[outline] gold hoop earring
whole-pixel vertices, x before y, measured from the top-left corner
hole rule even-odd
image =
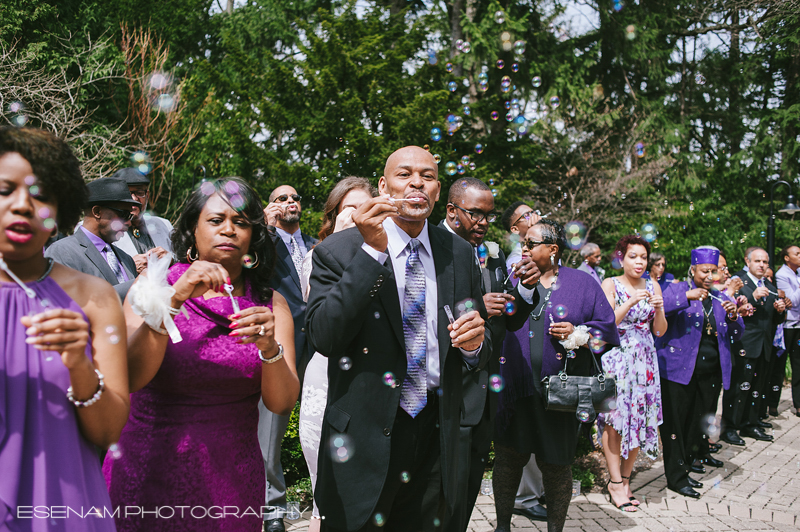
[[[188,263],[192,263],[199,259],[199,252],[196,252],[196,256],[194,257],[191,256],[191,252],[194,246],[190,246],[187,250],[186,256]]]

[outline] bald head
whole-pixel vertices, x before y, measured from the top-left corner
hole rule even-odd
[[[389,176],[396,167],[400,164],[405,164],[410,160],[416,161],[433,170],[438,180],[438,166],[430,152],[418,146],[407,146],[397,150],[390,155],[385,164],[384,171],[384,176]]]

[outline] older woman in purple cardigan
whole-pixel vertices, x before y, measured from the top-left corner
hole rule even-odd
[[[730,386],[732,366],[731,355],[731,344],[740,339],[744,331],[743,319],[738,315],[735,301],[722,292],[713,289],[713,277],[718,273],[719,249],[707,246],[692,250],[691,257],[690,280],[686,283],[673,284],[668,287],[663,296],[668,325],[666,334],[656,340],[663,404],[663,422],[661,430],[666,477],[669,489],[687,497],[699,498],[700,494],[693,488],[702,487],[701,483],[689,477],[689,473],[702,467],[693,463],[695,459],[716,467],[722,466],[722,462],[709,456],[708,436],[719,434],[719,425],[712,413],[720,392],[720,384],[727,390]]]
[[[588,375],[593,373],[592,350],[599,356],[606,348],[620,344],[613,311],[597,282],[585,272],[557,265],[566,241],[564,229],[553,220],[543,219],[530,228],[523,239],[523,259],[515,265],[515,273],[521,273],[517,313],[507,317],[508,329],[515,333],[506,335],[499,373],[505,385],[499,392],[498,411],[495,442],[495,465],[493,478],[498,532],[509,531],[514,502],[523,469],[533,452],[540,468],[547,497],[548,531],[559,531],[563,528],[571,496],[571,465],[574,459],[581,422],[591,422],[593,417],[572,413],[548,411],[544,407],[542,379],[566,369],[570,375]],[[541,274],[537,282],[530,283],[524,275],[531,269],[537,269]]]

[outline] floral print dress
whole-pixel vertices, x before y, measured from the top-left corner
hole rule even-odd
[[[604,424],[612,426],[621,436],[621,457],[627,458],[630,450],[638,447],[652,459],[658,456],[658,426],[663,422],[659,370],[653,336],[650,327],[655,315],[655,310],[648,300],[640,300],[628,313],[619,325],[620,347],[612,349],[601,358],[604,372],[612,374],[616,377],[617,395],[616,409],[609,413],[598,415],[598,425],[602,432]],[[623,305],[630,297],[625,287],[618,279],[614,277],[616,307]],[[645,288],[653,294],[653,283],[648,278]]]

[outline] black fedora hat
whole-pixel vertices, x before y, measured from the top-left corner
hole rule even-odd
[[[119,170],[112,175],[112,178],[123,179],[128,185],[139,184],[148,184],[149,186],[150,181],[148,177],[135,168],[127,167]]]
[[[97,179],[87,184],[89,192],[88,205],[100,205],[108,203],[125,203],[141,207],[141,203],[132,199],[127,183],[123,179],[111,178],[105,178]]]

